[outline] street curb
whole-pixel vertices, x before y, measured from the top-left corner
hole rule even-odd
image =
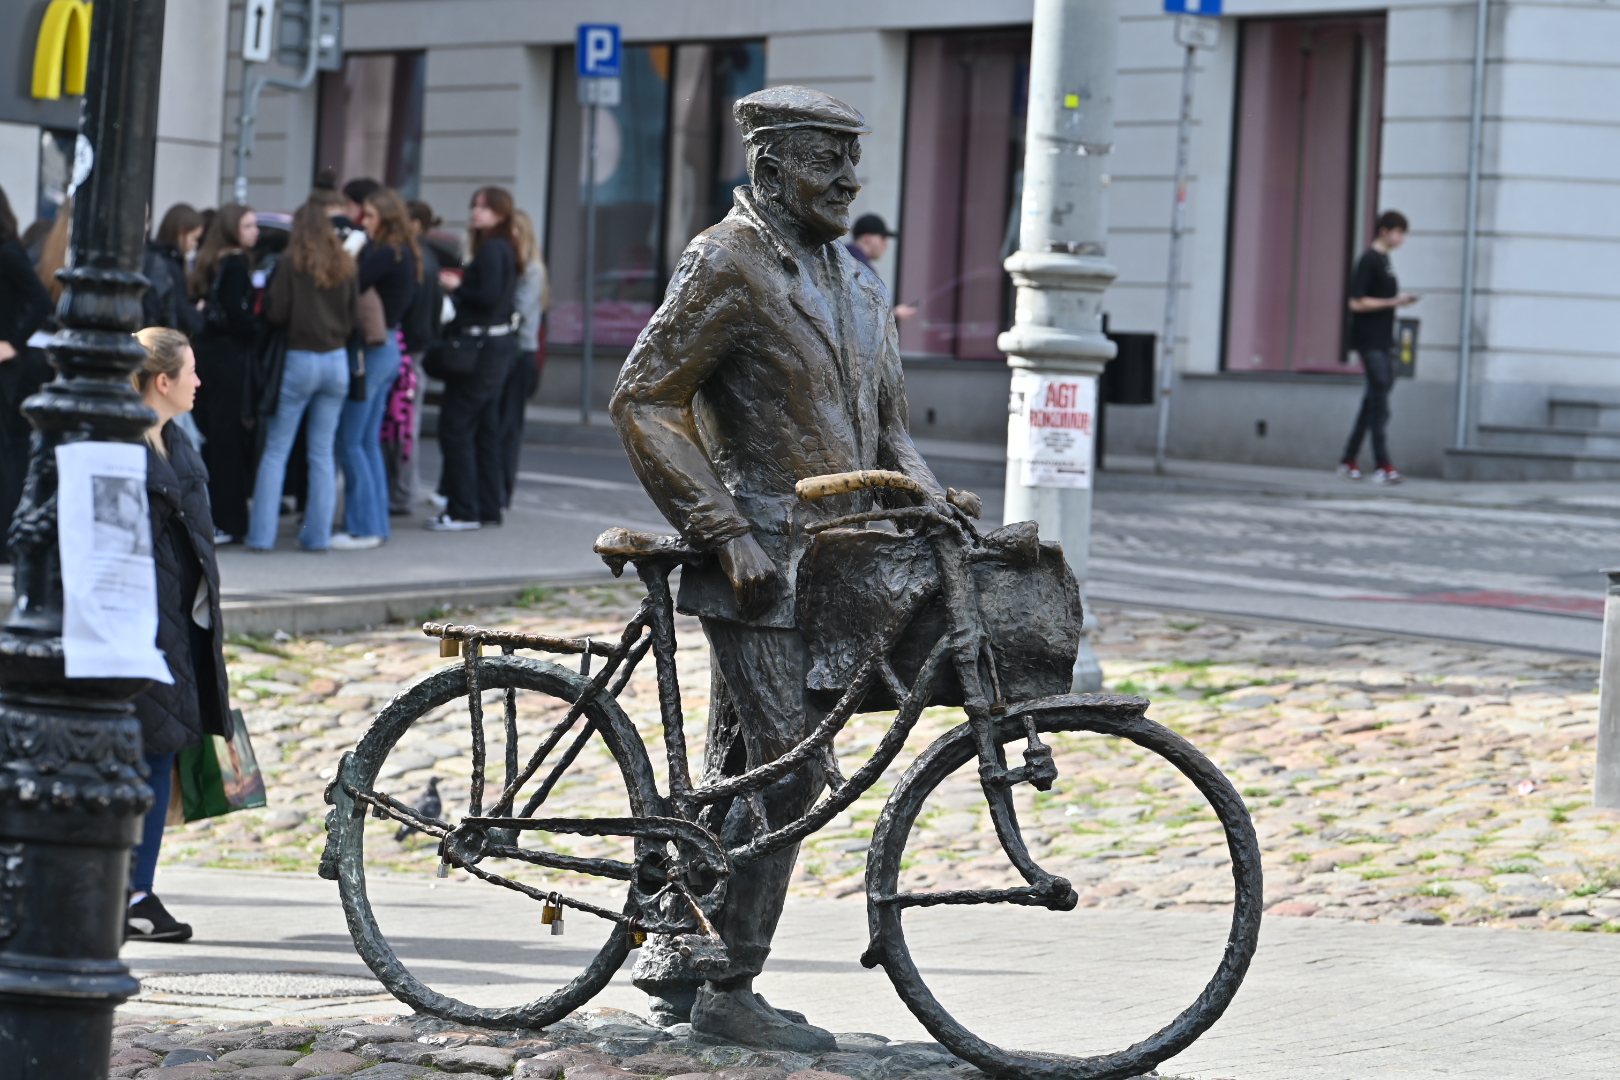
[[[436,609],[498,605],[512,602],[530,587],[562,588],[612,584],[616,581],[605,569],[600,574],[551,577],[536,575],[517,579],[442,583],[355,592],[260,594],[238,599],[226,598],[221,605],[227,634],[266,635],[281,632],[293,635],[361,629],[384,624],[423,621]]]

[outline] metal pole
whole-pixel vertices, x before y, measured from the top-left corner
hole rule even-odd
[[[1482,151],[1482,132],[1485,85],[1485,57],[1488,30],[1489,0],[1477,0],[1466,200],[1462,290],[1459,335],[1459,356],[1456,395],[1456,419],[1455,444],[1459,447],[1468,446],[1471,383],[1472,349],[1479,192]]]
[[[1597,742],[1594,784],[1594,806],[1620,809],[1620,569],[1605,570],[1608,580],[1604,619],[1600,674],[1599,728]]]
[[[997,339],[1017,380],[1020,372],[1092,382],[1116,350],[1101,329],[1102,295],[1118,271],[1106,258],[1109,167],[1112,145],[1119,0],[1035,0],[1034,9],[1020,248],[1005,264],[1017,288],[1015,325]],[[1083,590],[1086,579],[1091,509],[1091,487],[1054,487],[1023,484],[1023,451],[1009,444],[1005,493],[1006,521],[1035,519],[1044,538],[1058,540]],[[1075,690],[1090,691],[1101,687],[1101,671],[1088,640],[1083,637],[1075,671]]]
[[[596,170],[598,115],[598,104],[587,104],[587,139],[584,277],[584,302],[581,384],[581,423],[588,426],[591,422],[591,406],[594,341],[594,293],[596,230]]]
[[[246,203],[248,191],[246,162],[252,153],[258,100],[264,88],[271,87],[300,91],[311,86],[316,75],[320,50],[319,37],[319,19],[322,0],[308,0],[305,65],[300,77],[296,80],[251,77],[252,62],[243,61],[242,98],[239,115],[233,188],[233,199],[238,203]]]
[[[8,530],[17,601],[0,630],[0,1077],[4,1080],[101,1080],[107,1076],[114,1008],[140,989],[118,958],[125,923],[130,852],[152,800],[131,700],[149,684],[141,678],[67,679],[62,642],[62,579],[58,558],[55,449],[64,443],[90,440],[138,443],[155,418],[129,386],[128,377],[145,355],[131,334],[140,324],[145,220],[152,187],[165,0],[97,0],[80,132],[93,152],[93,164],[75,196],[71,250],[58,312],[62,328],[49,352],[59,376],[24,403],[23,410],[35,429],[24,495]]]
[[[1154,465],[1157,473],[1165,473],[1171,402],[1174,385],[1174,373],[1179,327],[1179,307],[1189,163],[1196,48],[1187,45],[1182,76],[1181,107],[1178,130],[1164,326],[1160,355],[1159,395]]]

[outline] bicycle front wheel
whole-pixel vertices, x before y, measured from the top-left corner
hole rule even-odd
[[[380,713],[352,753],[345,755],[327,798],[336,808],[328,817],[328,850],[321,873],[336,878],[356,951],[389,991],[416,1010],[466,1025],[543,1028],[588,1003],[623,964],[633,944],[633,931],[618,922],[576,977],[553,992],[522,1006],[482,1008],[435,991],[408,969],[380,927],[367,891],[365,846],[368,811],[385,798],[401,803],[377,786],[402,737],[426,714],[469,693],[466,664],[440,669],[393,700]],[[589,678],[549,662],[510,656],[495,656],[478,660],[480,691],[525,691],[567,706],[588,694],[575,729],[566,733],[576,740],[568,753],[577,753],[588,740],[599,739],[613,760],[624,788],[628,818],[604,819],[602,825],[634,842],[644,831],[638,826],[659,821],[663,805],[644,746],[633,724],[609,695],[591,691]],[[447,815],[442,820],[390,815],[372,837],[382,843],[398,824],[419,821],[425,830],[448,831],[454,824]],[[550,826],[572,832],[590,832],[591,818]],[[578,865],[578,872],[590,874],[589,860],[553,860],[551,865]],[[629,887],[629,873],[618,873],[604,882]],[[483,769],[475,769],[474,780],[483,784]]]
[[[1158,1032],[1122,1051],[1085,1058],[1007,1050],[981,1039],[951,1016],[927,986],[909,952],[902,917],[912,907],[1006,903],[1069,910],[1078,899],[1061,879],[1032,880],[1026,889],[962,890],[948,893],[900,892],[899,879],[910,833],[931,793],[954,772],[974,759],[977,752],[971,724],[958,726],[928,747],[905,774],[886,804],[873,835],[867,871],[868,916],[872,943],[862,961],[868,966],[882,964],[902,999],[927,1030],[953,1053],[993,1076],[1029,1080],[1123,1080],[1146,1073],[1187,1048],[1221,1016],[1240,986],[1257,944],[1263,893],[1259,848],[1253,825],[1241,797],[1221,771],[1186,739],[1145,717],[1146,699],[1111,695],[1061,695],[1016,705],[996,723],[995,739],[999,746],[1024,738],[1031,717],[1040,733],[1091,732],[1124,738],[1164,758],[1193,783],[1215,811],[1225,830],[1234,883],[1233,915],[1226,947],[1217,971],[1193,1004]],[[991,791],[990,798],[1007,802],[1006,788]]]

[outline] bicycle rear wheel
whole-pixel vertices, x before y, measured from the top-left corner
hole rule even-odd
[[[469,693],[465,664],[439,670],[395,698],[380,712],[353,752],[345,755],[327,796],[335,808],[328,816],[328,851],[321,872],[337,879],[355,949],[385,987],[400,1000],[422,1012],[464,1024],[503,1027],[544,1027],[589,1002],[621,967],[632,947],[632,931],[618,922],[585,968],[566,985],[523,1006],[484,1009],[435,991],[411,973],[382,932],[366,890],[365,829],[368,812],[386,792],[378,790],[378,778],[395,747],[412,725],[435,709]],[[587,702],[569,734],[582,742],[593,733],[600,738],[615,761],[625,787],[630,819],[613,819],[634,830],[637,819],[658,818],[663,806],[646,750],[632,722],[606,693],[595,693]],[[492,656],[478,660],[480,691],[515,689],[545,695],[571,705],[589,690],[590,679],[550,662],[510,656]],[[426,823],[430,828],[449,829],[454,823],[439,818]],[[566,831],[587,831],[589,819],[579,819],[580,828]],[[411,821],[396,813],[391,824]],[[627,898],[626,915],[634,909]]]
[[[1026,737],[1025,721],[1033,716],[1041,733],[1087,731],[1124,738],[1165,758],[1195,785],[1215,811],[1225,829],[1234,882],[1233,916],[1225,951],[1216,972],[1194,1003],[1158,1032],[1124,1050],[1112,1054],[1082,1058],[1007,1050],[981,1039],[952,1017],[929,989],[909,953],[901,914],[908,908],[952,904],[1009,903],[1069,910],[1077,899],[1061,878],[1043,892],[1039,887],[945,893],[900,893],[898,886],[907,840],[928,796],[955,771],[974,759],[976,750],[971,724],[962,724],[937,740],[913,763],[888,800],[873,835],[867,871],[868,918],[872,944],[861,961],[869,967],[882,964],[902,999],[922,1024],[950,1051],[993,1076],[1031,1080],[1123,1080],[1148,1072],[1188,1047],[1221,1016],[1239,987],[1256,947],[1262,907],[1262,877],[1257,837],[1241,797],[1222,772],[1187,740],[1142,715],[1148,704],[1145,699],[1110,695],[1063,695],[1014,705],[996,724],[995,739],[1001,745]],[[1005,788],[995,794],[1005,801]]]

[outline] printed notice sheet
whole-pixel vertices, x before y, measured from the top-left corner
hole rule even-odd
[[[1085,376],[1044,376],[1025,370],[1013,371],[1010,396],[1008,457],[1021,461],[1021,483],[1028,487],[1091,488],[1098,380]]]
[[[168,684],[174,681],[156,641],[158,618],[156,581],[146,483],[146,448],[139,443],[77,442],[56,447],[59,551],[64,589],[63,649],[68,678],[117,677],[151,678]]]

